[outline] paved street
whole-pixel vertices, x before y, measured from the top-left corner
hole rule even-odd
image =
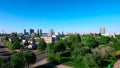
[[[38,56],[37,57],[36,63],[46,58],[47,54],[45,53],[43,54],[42,54]]]
[[[9,48],[7,48],[0,43],[0,55],[6,57],[6,58],[10,58],[11,54],[11,52],[7,49]]]
[[[38,56],[37,55],[36,63],[31,66],[30,67],[30,68],[34,68],[38,67],[42,65],[45,65],[53,67],[62,68],[73,68],[62,64],[58,65],[54,63],[51,63],[47,62],[46,58],[47,54],[45,53],[43,54],[42,54]]]

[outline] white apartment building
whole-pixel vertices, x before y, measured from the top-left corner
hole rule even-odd
[[[40,38],[44,39],[44,40],[48,45],[48,43],[52,43],[53,42],[53,38],[49,36],[43,36]]]

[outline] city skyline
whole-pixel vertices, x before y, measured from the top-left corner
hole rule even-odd
[[[43,32],[48,32],[49,29],[52,29],[56,31],[54,32],[63,32],[61,31],[68,32],[76,32],[81,33],[88,32],[99,32],[99,28],[101,27],[105,27],[106,28],[106,32],[120,32],[120,26],[119,28],[120,22],[120,8],[119,10],[120,5],[120,1],[118,0],[79,0],[51,0],[37,1],[29,0],[31,1],[23,0],[19,1],[15,0],[1,0],[0,3],[0,33],[4,32],[3,31],[3,29],[5,33],[18,32],[23,32],[24,29],[28,29],[27,30],[31,28],[36,30],[40,28],[41,30],[42,28]]]

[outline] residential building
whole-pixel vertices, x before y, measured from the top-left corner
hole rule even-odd
[[[100,34],[105,34],[105,27],[101,27],[100,30]]]
[[[0,41],[1,43],[4,39],[5,41],[5,37],[0,37]]]
[[[40,38],[45,39],[43,40],[47,43],[52,43],[53,42],[53,38],[50,36],[43,36]]]
[[[11,36],[17,36],[17,32],[13,32],[12,31]]]

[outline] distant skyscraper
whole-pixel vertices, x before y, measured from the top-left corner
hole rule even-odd
[[[30,36],[33,32],[34,34],[34,29],[30,29]]]
[[[42,36],[42,29],[40,29],[40,36]]]
[[[48,36],[52,36],[54,33],[54,32],[51,28],[48,33]]]
[[[100,34],[105,34],[105,27],[101,27],[100,30]]]
[[[37,35],[38,33],[41,37],[42,35],[42,29],[37,29]]]
[[[64,35],[64,34],[63,30],[61,34]]]
[[[24,29],[24,35],[26,35],[26,29]]]
[[[38,28],[37,31],[38,36],[40,33]]]
[[[4,31],[3,29],[3,33],[4,35]]]

